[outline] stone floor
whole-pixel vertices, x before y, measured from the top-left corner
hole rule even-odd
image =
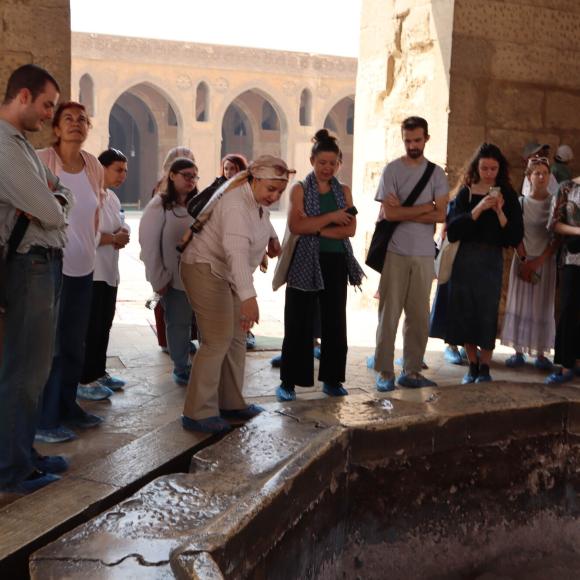
[[[153,328],[153,313],[143,306],[152,292],[145,280],[143,267],[139,259],[137,232],[139,215],[130,213],[127,220],[134,232],[130,245],[121,254],[121,282],[116,315],[109,348],[109,371],[127,381],[126,388],[105,402],[82,404],[89,410],[104,417],[105,423],[99,428],[84,432],[77,440],[57,445],[38,445],[39,452],[46,454],[62,454],[70,458],[72,474],[81,474],[84,466],[169,422],[173,421],[181,415],[185,389],[172,382],[170,358],[159,350]],[[284,292],[273,293],[271,289],[272,266],[267,274],[255,273],[261,311],[261,324],[255,328],[258,346],[255,352],[249,353],[247,359],[245,393],[249,402],[274,402],[273,392],[279,381],[277,370],[271,368],[269,361],[281,345]],[[346,386],[351,394],[375,394],[373,371],[366,368],[366,357],[372,353],[376,323],[376,304],[371,304],[367,307],[353,306],[348,309],[349,337],[349,353]],[[429,340],[425,359],[430,368],[424,373],[441,386],[451,388],[459,383],[466,369],[445,363],[442,356],[443,342],[438,340]],[[537,372],[530,365],[518,370],[505,369],[504,360],[512,351],[499,346],[494,357],[492,372],[495,379],[530,382],[543,382],[546,373]],[[313,388],[297,388],[299,399],[324,398],[319,385]],[[415,400],[421,397],[420,392],[396,391],[393,396]],[[397,355],[401,354],[402,341],[400,334],[397,339]],[[280,230],[283,226],[283,219],[275,219],[275,226]],[[356,300],[353,292],[350,297],[351,304],[359,304],[361,300]],[[373,277],[367,284],[377,283]],[[580,388],[580,378],[574,384]]]

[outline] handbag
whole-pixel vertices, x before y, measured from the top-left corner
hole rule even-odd
[[[450,279],[455,258],[460,245],[460,241],[453,242],[449,242],[447,236],[446,236],[442,244],[438,254],[435,260],[435,271],[438,282],[439,285],[447,283]]]
[[[401,223],[384,219],[376,223],[375,228],[370,244],[365,264],[380,274],[382,271],[389,242],[396,228]],[[431,177],[435,168],[435,164],[429,161],[425,170],[422,176],[409,195],[402,204],[403,207],[410,207],[414,204],[424,189]]]
[[[272,281],[272,288],[275,291],[286,283],[290,267],[294,254],[298,240],[301,237],[297,234],[292,234],[288,226],[286,228],[282,244],[281,253],[277,261]]]

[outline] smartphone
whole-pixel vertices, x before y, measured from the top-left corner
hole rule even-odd
[[[358,211],[355,206],[353,206],[346,209],[345,208],[346,213],[348,213],[351,215],[356,216],[358,213]]]
[[[489,191],[489,195],[493,197],[498,197],[500,194],[501,196],[501,191],[500,187],[490,187]]]

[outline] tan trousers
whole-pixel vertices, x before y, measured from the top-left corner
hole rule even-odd
[[[403,331],[404,345],[403,355],[404,359],[404,372],[409,373],[419,373],[427,344],[429,325],[430,292],[434,276],[434,259],[430,257],[405,256],[387,252],[381,276],[379,288],[380,299],[379,304],[379,320],[376,337],[375,370],[389,374],[394,373],[394,352],[396,335],[401,313],[406,313]]]
[[[196,318],[201,337],[201,345],[194,358],[184,406],[184,416],[197,420],[219,415],[219,409],[233,410],[245,408],[246,404],[242,394],[245,366],[246,346],[245,335],[240,326],[240,301],[227,282],[212,274],[209,264],[189,264],[181,263],[181,277]]]

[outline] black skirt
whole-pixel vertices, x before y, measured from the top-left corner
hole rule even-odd
[[[503,262],[501,247],[471,242],[462,242],[453,265],[452,275],[447,288],[448,295],[445,337],[446,343],[458,345],[474,344],[486,350],[494,350],[497,331],[497,323],[502,284]]]

